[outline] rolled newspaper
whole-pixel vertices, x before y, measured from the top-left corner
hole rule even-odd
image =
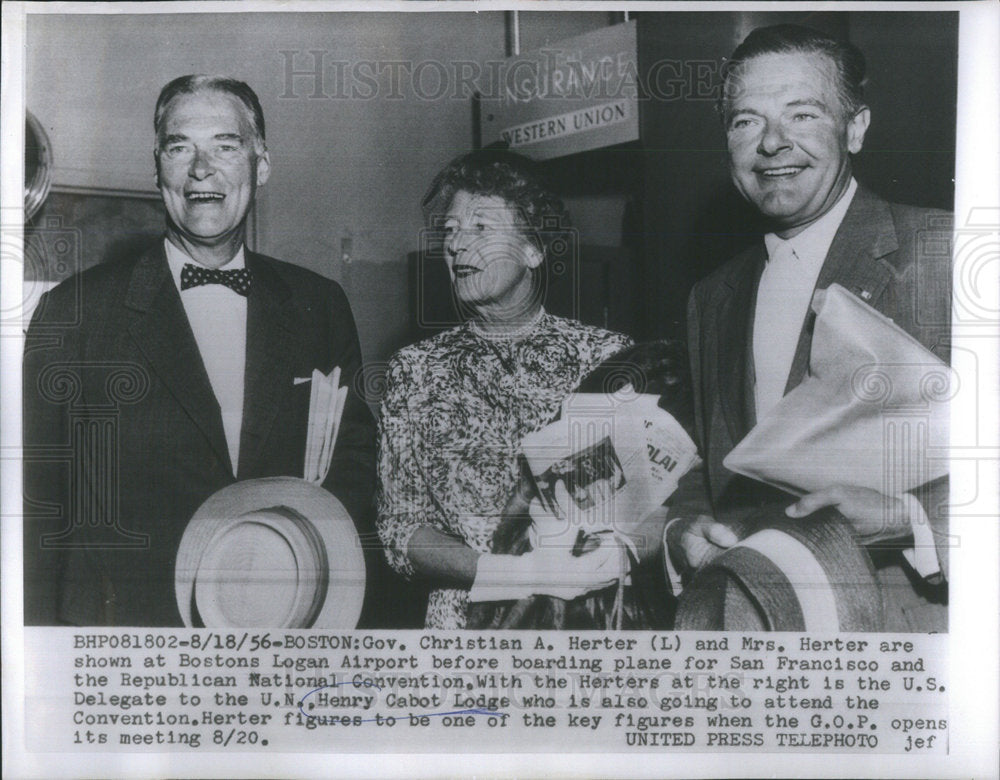
[[[574,394],[564,403],[560,419],[523,439],[522,450],[543,502],[550,512],[561,518],[585,518],[593,531],[602,528],[621,530],[642,521],[675,491],[680,478],[698,462],[697,448],[682,426],[669,413],[658,407],[659,396],[619,392],[614,395],[596,394]],[[566,489],[556,491],[558,482]]]

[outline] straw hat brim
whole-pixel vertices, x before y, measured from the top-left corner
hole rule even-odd
[[[250,627],[232,621],[273,628],[354,628],[361,614],[366,582],[365,563],[355,525],[340,500],[316,484],[292,477],[272,477],[237,482],[214,493],[198,508],[185,530],[178,551],[175,570],[175,595],[184,626],[195,626],[195,609],[207,627]],[[260,625],[257,621],[274,608],[268,597],[268,573],[256,571],[253,562],[261,559],[279,562],[274,575],[275,592],[286,596],[294,591],[294,608],[282,625]],[[254,585],[245,589],[247,601],[236,600],[235,609],[217,606],[222,592],[233,606],[232,594],[238,593],[245,580]],[[247,568],[241,572],[232,562],[247,561]]]
[[[870,632],[883,630],[885,605],[868,552],[855,541],[846,520],[832,509],[803,520],[791,520],[770,512],[737,529],[743,540],[702,567],[680,595],[674,627],[683,630],[861,631]]]

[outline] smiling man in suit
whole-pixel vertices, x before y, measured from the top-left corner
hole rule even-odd
[[[180,626],[174,591],[174,561],[185,525],[204,500],[233,481],[272,476],[302,476],[311,385],[301,378],[339,366],[349,393],[326,487],[346,505],[363,540],[374,539],[371,513],[375,460],[373,419],[355,389],[361,386],[362,361],[354,320],[339,285],[310,271],[251,252],[245,245],[247,217],[271,170],[259,98],[247,84],[230,78],[195,75],[175,79],[161,90],[154,116],[156,181],[167,211],[166,238],[143,255],[121,263],[100,264],[55,288],[40,302],[27,337],[24,366],[25,506],[25,622],[29,624]],[[370,584],[362,624],[373,624],[377,599]],[[380,556],[366,554],[370,582],[378,578]]]
[[[809,309],[814,292],[836,282],[865,301],[947,361],[950,320],[950,252],[930,256],[923,250],[927,236],[950,241],[949,214],[886,202],[855,182],[850,157],[861,150],[871,115],[863,97],[865,58],[856,47],[802,26],[782,25],[753,30],[724,66],[721,108],[734,185],[771,226],[764,239],[694,286],[689,302],[688,323],[698,429],[705,462],[706,491],[711,505],[704,516],[678,502],[687,515],[670,525],[671,550],[686,550],[689,565],[735,540],[714,522],[769,503],[783,504],[789,517],[803,518],[825,507],[836,507],[851,523],[860,541],[869,546],[877,565],[887,606],[887,630],[946,630],[947,521],[944,484],[931,484],[911,495],[887,496],[871,490],[836,484],[798,499],[726,470],[722,460],[763,416],[806,376],[815,316]],[[904,561],[903,550],[921,547],[919,572]]]

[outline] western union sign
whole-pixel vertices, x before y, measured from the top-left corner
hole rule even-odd
[[[551,158],[636,140],[639,136],[636,24],[630,21],[548,45],[544,48],[507,59],[495,71],[497,78],[494,89],[480,98],[482,142],[484,146],[501,140],[511,148],[537,159]]]
[[[557,116],[530,122],[501,130],[501,137],[513,149],[518,149],[547,140],[552,141],[558,138],[628,122],[634,112],[629,102],[625,100],[620,100],[570,112]],[[555,154],[548,156],[559,156]]]

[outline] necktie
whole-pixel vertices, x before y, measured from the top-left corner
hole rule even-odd
[[[208,284],[222,284],[240,295],[245,297],[249,294],[252,278],[250,269],[244,268],[225,270],[219,269],[212,269],[197,265],[187,263],[182,267],[181,278],[181,290]]]
[[[805,278],[802,272],[802,264],[790,242],[782,242],[775,247],[762,275],[758,289],[753,334],[753,352],[756,384],[755,403],[757,418],[761,419],[783,396],[809,300],[809,291],[802,288]]]

